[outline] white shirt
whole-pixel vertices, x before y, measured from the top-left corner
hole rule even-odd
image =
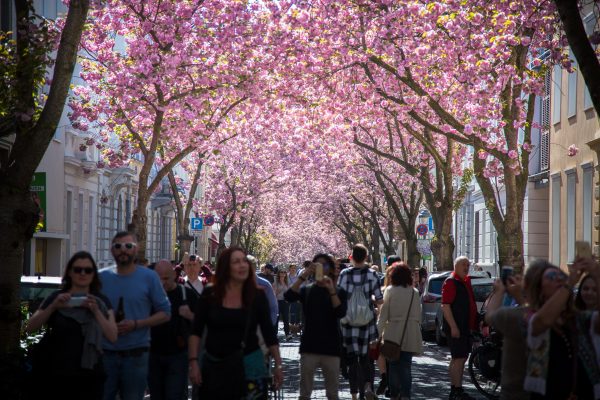
[[[188,277],[186,277],[186,286],[192,286],[200,295],[202,292],[204,287],[200,279],[198,278],[193,282],[190,281]]]

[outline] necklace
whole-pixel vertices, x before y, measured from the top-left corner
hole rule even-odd
[[[573,353],[572,344],[570,338],[565,333],[562,329],[554,328],[554,332],[561,338],[565,345],[566,351],[567,349],[568,358],[571,359],[573,358]]]

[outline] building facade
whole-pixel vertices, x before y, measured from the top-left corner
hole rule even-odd
[[[600,226],[598,203],[600,192],[598,188],[597,153],[600,149],[600,125],[583,78],[579,72],[572,52],[570,56],[574,63],[575,72],[571,73],[557,66],[553,68],[550,93],[551,101],[551,120],[549,125],[550,139],[550,247],[548,255],[551,262],[564,267],[575,258],[575,241],[580,240],[590,242],[596,255],[600,255],[597,231]],[[593,12],[583,12],[584,24],[589,35],[593,31],[597,21]]]

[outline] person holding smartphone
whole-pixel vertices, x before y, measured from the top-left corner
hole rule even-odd
[[[67,264],[63,278],[63,287],[46,298],[39,308],[28,321],[26,330],[29,334],[38,331],[43,325],[47,328],[43,340],[43,346],[39,346],[39,364],[33,364],[35,381],[34,390],[40,390],[32,398],[91,399],[99,400],[103,398],[104,372],[101,347],[103,338],[111,342],[117,341],[118,330],[110,301],[102,292],[96,263],[90,253],[81,251],[74,254]],[[65,382],[70,383],[65,388]]]
[[[346,292],[335,285],[335,261],[331,256],[322,253],[315,256],[312,262],[299,274],[298,278],[284,294],[284,299],[291,303],[299,302],[303,307],[305,325],[302,333],[300,347],[300,391],[299,400],[310,399],[314,384],[314,378],[317,368],[322,368],[327,400],[338,400],[339,379],[341,348],[341,334],[339,328],[339,321],[346,313]],[[312,277],[316,278],[314,282],[304,285]]]

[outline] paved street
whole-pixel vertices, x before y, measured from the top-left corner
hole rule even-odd
[[[440,400],[448,398],[449,385],[447,375],[447,368],[450,357],[446,347],[440,347],[431,342],[425,342],[424,353],[420,356],[413,359],[413,389],[412,399]],[[285,382],[283,388],[283,399],[297,399],[299,383],[299,356],[298,351],[299,339],[295,338],[288,342],[282,341],[280,346],[285,370]],[[321,374],[315,378],[315,390],[313,394],[313,399],[326,399]],[[341,389],[340,394],[340,399],[351,399],[348,382],[340,376]],[[484,399],[469,381],[465,381],[467,392],[478,399]]]

